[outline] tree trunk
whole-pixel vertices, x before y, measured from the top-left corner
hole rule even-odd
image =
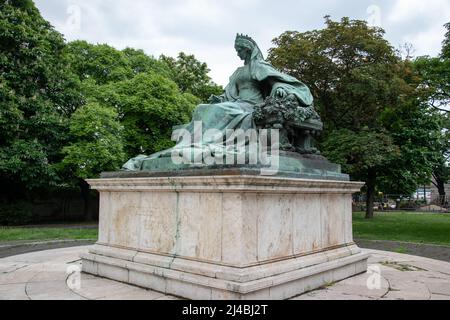
[[[375,175],[371,172],[369,172],[368,178],[366,184],[367,189],[366,194],[366,214],[365,218],[368,219],[372,219],[374,216],[374,207],[375,187]]]
[[[79,184],[81,195],[84,203],[83,214],[85,221],[93,221],[92,212],[91,214],[90,205],[90,189],[89,185],[85,180],[81,179],[80,178]]]
[[[445,197],[446,199],[445,185],[444,181],[440,179],[437,179],[436,181],[436,185],[438,190],[439,196],[439,205],[443,206],[444,204],[445,206]]]

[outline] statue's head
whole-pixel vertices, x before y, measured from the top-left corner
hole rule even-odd
[[[262,54],[258,47],[256,43],[252,38],[247,35],[239,34],[236,35],[235,44],[235,48],[237,52],[239,57],[243,60],[245,60],[248,58],[252,58],[252,59],[256,58],[261,60],[263,59]]]
[[[245,48],[251,51],[256,46],[256,42],[250,37],[248,35],[238,34],[236,35],[235,44],[235,48]]]

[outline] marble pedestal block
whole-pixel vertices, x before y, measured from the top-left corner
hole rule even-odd
[[[362,184],[357,182],[237,175],[233,176],[189,176],[167,177],[115,178],[88,180],[89,185],[100,192],[100,221],[98,242],[88,253],[82,256],[84,272],[190,299],[285,299],[322,286],[366,271],[368,257],[353,242],[352,225],[351,194],[360,190]]]

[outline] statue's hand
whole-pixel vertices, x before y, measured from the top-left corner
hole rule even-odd
[[[213,95],[212,94],[208,100],[209,103],[212,104],[217,104],[222,102],[222,100],[219,96]]]
[[[283,98],[282,99],[286,97],[287,95],[287,94],[286,90],[282,88],[278,88],[276,91],[275,96],[279,98]]]

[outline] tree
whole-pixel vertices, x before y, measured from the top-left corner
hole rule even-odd
[[[71,176],[76,178],[76,183],[80,188],[81,194],[84,200],[84,215],[90,219],[89,212],[89,186],[84,179],[98,177],[101,172],[106,171],[114,171],[125,161],[125,154],[123,150],[123,140],[122,138],[123,128],[118,120],[118,114],[113,108],[103,107],[96,103],[89,103],[78,109],[72,116],[70,122],[70,144],[64,147],[63,152],[65,156],[62,162],[63,170],[68,170]]]
[[[440,111],[449,112],[450,100],[450,58],[438,57],[431,58],[427,56],[423,56],[416,59],[414,63],[423,80],[422,86],[429,93],[424,97],[430,106]]]
[[[116,170],[128,158],[140,153],[151,153],[171,146],[171,126],[189,122],[193,108],[201,101],[187,91],[183,93],[171,79],[175,73],[166,62],[147,55],[141,50],[127,48],[121,51],[107,45],[93,45],[83,41],[65,42],[62,36],[42,17],[31,0],[0,1],[0,189],[1,193],[0,202],[13,201],[26,195],[29,201],[41,192],[46,195],[52,191],[79,186],[85,199],[89,191],[82,179],[96,177],[101,170]],[[216,93],[215,85],[205,80],[195,93],[206,96],[209,89]],[[89,127],[91,122],[100,124],[98,133],[109,138],[103,141],[93,138]],[[199,62],[202,70],[207,73],[206,65]],[[82,135],[82,126],[87,128],[86,135]],[[195,66],[191,71],[197,71]]]
[[[441,53],[438,57],[434,57],[424,56],[417,58],[414,62],[415,67],[422,77],[422,103],[437,110],[434,115],[440,123],[441,133],[440,142],[437,147],[437,152],[440,154],[433,168],[433,178],[432,182],[437,188],[442,200],[442,204],[444,204],[445,194],[445,184],[449,181],[450,175],[450,170],[448,162],[449,158],[450,142],[449,110],[450,104],[450,22],[445,25],[447,31]]]
[[[182,93],[174,82],[161,75],[153,73],[141,73],[130,79],[97,87],[91,88],[91,94],[101,105],[113,107],[118,111],[120,123],[124,126],[124,149],[129,158],[141,154],[150,154],[173,146],[174,141],[171,141],[172,127],[181,124],[189,122],[194,108],[199,103],[199,99],[188,93]]]
[[[370,128],[377,127],[376,116],[386,105],[390,105],[398,93],[392,83],[396,81],[393,75],[397,58],[393,49],[387,41],[383,39],[384,31],[378,28],[370,28],[365,21],[351,20],[343,18],[341,22],[335,22],[326,17],[326,29],[304,32],[285,32],[273,41],[275,47],[269,50],[269,60],[277,67],[291,75],[303,80],[310,88],[316,100],[316,105],[329,132],[337,128],[360,129],[366,126]]]
[[[66,50],[72,71],[78,76],[81,81],[88,79],[92,79],[99,85],[110,82],[119,81],[130,78],[134,75],[124,54],[120,51],[108,45],[104,44],[94,45],[90,44],[85,41],[76,41],[68,43]]]
[[[156,72],[167,77],[171,76],[171,71],[166,64],[152,57],[147,55],[141,50],[127,48],[121,51],[114,48],[106,44],[98,44],[96,45],[90,44],[85,41],[74,41],[67,44],[66,51],[71,68],[81,81],[92,80],[98,85],[130,79],[140,73]]]
[[[443,46],[441,56],[442,57],[446,59],[450,59],[450,22],[449,22],[445,24],[445,28],[447,29],[444,40],[443,41]]]
[[[190,93],[198,97],[205,103],[212,94],[217,95],[222,93],[223,89],[222,87],[215,84],[208,75],[209,71],[207,64],[197,60],[194,55],[187,55],[181,51],[176,59],[162,55],[161,55],[160,60],[164,62],[168,66],[171,71],[171,78],[178,86],[182,92]]]
[[[428,184],[430,180],[434,167],[439,160],[442,140],[442,136],[439,117],[436,116],[436,113],[423,106],[418,98],[415,94],[411,94],[397,109],[386,108],[380,117],[384,128],[388,131],[395,143],[399,148],[400,152],[399,156],[394,158],[380,173],[380,178],[378,182],[379,187],[387,193],[409,195],[416,191],[418,186]],[[420,93],[416,92],[419,97]]]
[[[1,1],[0,6],[0,100],[1,104],[0,115],[0,187],[4,198],[13,199],[20,197],[33,190],[44,189],[56,185],[59,181],[53,166],[62,159],[61,151],[66,139],[68,117],[84,101],[79,91],[79,84],[68,68],[64,53],[64,38],[50,24],[41,17],[39,12],[30,0],[19,1]]]
[[[161,75],[167,78],[171,78],[172,72],[166,63],[145,54],[142,50],[138,50],[130,48],[125,48],[127,49],[122,50],[123,53],[128,60],[128,62],[132,70],[134,75],[141,73],[156,73]]]
[[[334,161],[343,164],[343,170],[352,174],[353,177],[366,181],[366,208],[372,208],[372,210],[367,210],[367,218],[373,217],[374,198],[376,190],[377,180],[379,177],[379,173],[383,171],[400,153],[399,147],[397,146],[389,135],[383,132],[375,132],[365,128],[357,133],[347,129],[336,129],[322,145],[327,152],[327,156]]]
[[[304,81],[312,90],[319,111],[325,126],[325,133],[320,141],[322,152],[333,161],[341,163],[353,179],[366,181],[367,218],[373,217],[373,199],[377,188],[386,188],[402,193],[410,193],[426,177],[430,177],[434,154],[429,146],[431,129],[437,130],[435,123],[426,116],[427,111],[421,106],[417,99],[420,80],[409,61],[402,61],[393,48],[383,37],[385,32],[381,29],[369,27],[365,21],[353,20],[344,17],[339,23],[325,17],[326,29],[303,32],[286,32],[273,40],[275,47],[269,50],[269,59],[276,67],[289,74]]]
[[[422,78],[422,88],[424,93],[422,97],[423,101],[429,105],[429,106],[446,113],[450,111],[449,106],[450,108],[450,23],[448,23],[444,26],[448,29],[443,42],[443,47],[441,53],[438,57],[433,57],[425,56],[419,57],[414,61],[414,65]],[[449,123],[444,120],[445,125]]]
[[[170,68],[166,61],[156,59],[147,55],[141,50],[127,48],[121,51],[107,45],[93,45],[83,41],[75,41],[68,44],[66,51],[72,68],[81,81],[81,91],[86,99],[97,102],[103,106],[114,108],[119,114],[119,121],[123,126],[124,148],[128,157],[133,157],[144,152],[148,154],[170,147],[173,143],[171,140],[172,126],[189,122],[193,108],[201,101],[189,93],[182,93],[176,83],[169,79],[174,75],[174,70]],[[207,65],[194,60],[202,66]]]
[[[450,169],[449,165],[450,151],[450,120],[448,111],[444,113],[440,112],[436,114],[437,122],[438,120],[440,125],[441,131],[441,135],[439,141],[440,143],[436,145],[437,152],[438,156],[434,165],[432,174],[433,178],[431,181],[432,183],[437,189],[440,197],[439,196],[440,206],[445,204],[446,195],[445,184],[447,184],[450,179]]]

